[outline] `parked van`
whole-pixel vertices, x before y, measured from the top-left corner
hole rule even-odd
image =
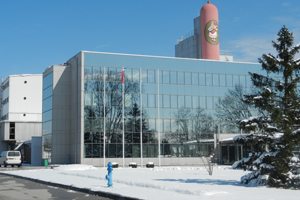
[[[4,165],[4,167],[7,167],[7,165],[11,165],[13,168],[15,164],[16,165],[19,167],[20,167],[22,163],[21,156],[20,152],[18,151],[3,151],[0,156],[0,166]]]

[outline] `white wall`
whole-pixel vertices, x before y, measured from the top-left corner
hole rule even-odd
[[[9,106],[8,110],[9,114],[8,120],[16,122],[19,121],[42,121],[42,73],[37,75],[18,75],[10,76],[9,93]],[[26,98],[26,100],[23,99]]]

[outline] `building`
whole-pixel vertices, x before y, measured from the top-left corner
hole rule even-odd
[[[228,61],[233,62],[233,57],[230,51],[225,50],[221,51],[219,49],[219,30],[218,15],[218,11],[216,7],[208,1],[208,3],[203,6],[200,12],[200,16],[196,17],[194,20],[194,30],[187,33],[182,36],[176,41],[175,50],[175,57],[189,58],[204,59],[208,59],[224,61]],[[208,29],[215,31],[215,35],[216,39],[212,40],[209,36],[209,32],[204,30]],[[213,56],[207,54],[207,52],[212,52]],[[211,24],[212,22],[215,28],[211,28]]]
[[[140,165],[144,165],[148,162],[153,162],[157,165],[197,165],[203,163],[200,157],[213,157],[213,161],[223,164],[229,164],[241,158],[248,153],[249,148],[235,145],[231,138],[242,133],[235,120],[255,115],[258,111],[244,104],[242,100],[244,94],[252,91],[252,85],[248,71],[263,74],[260,64],[233,62],[232,55],[220,55],[219,46],[219,29],[217,8],[209,2],[201,8],[200,17],[194,18],[194,30],[187,38],[182,37],[176,46],[176,58],[82,51],[62,65],[55,65],[47,68],[43,74],[43,125],[42,148],[43,159],[47,159],[54,164],[89,164],[97,166],[106,166],[107,162],[116,162],[124,166],[134,162]]]
[[[131,161],[142,165],[148,162],[153,162],[157,165],[195,165],[201,163],[200,157],[216,154],[216,160],[221,163],[225,163],[236,160],[240,156],[241,149],[232,144],[224,144],[224,147],[218,146],[219,141],[242,133],[236,123],[236,119],[249,115],[255,115],[256,111],[242,104],[241,97],[244,93],[251,91],[251,81],[248,71],[261,73],[261,64],[230,62],[199,59],[175,58],[81,51],[63,65],[57,65],[47,68],[43,74],[43,158],[51,159],[52,164],[65,164],[72,163],[91,164],[97,166],[105,166],[109,161],[118,163],[127,166]],[[124,75],[124,84],[122,84],[122,78],[121,71]]]
[[[41,136],[42,134],[42,74],[38,74],[34,75],[30,74],[25,74],[23,75],[12,75],[6,78],[1,84],[0,94],[1,102],[0,111],[1,109],[0,134],[0,151],[10,150],[14,149],[18,146],[20,147],[23,142],[30,140],[32,136]]]

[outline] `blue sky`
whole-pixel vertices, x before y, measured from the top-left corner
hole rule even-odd
[[[48,66],[63,63],[82,50],[119,53],[174,57],[176,40],[182,35],[193,30],[193,19],[198,16],[202,7],[206,0],[103,0],[53,0],[49,1],[43,0],[0,0],[0,76],[5,79],[8,75],[19,74],[34,74],[43,73]],[[295,43],[300,43],[300,0],[253,0],[249,1],[239,0],[211,0],[211,3],[217,6],[219,13],[220,49],[231,51],[235,61],[254,62],[264,53],[274,52],[270,42],[276,39],[277,33],[284,24],[290,31],[294,33]]]

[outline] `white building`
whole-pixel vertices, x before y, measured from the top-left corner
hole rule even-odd
[[[0,111],[1,116],[0,127],[0,151],[9,150],[14,149],[16,145],[25,141],[30,140],[32,136],[42,136],[42,74],[26,74],[24,75],[12,75],[5,79],[1,84],[0,97],[1,102]]]

